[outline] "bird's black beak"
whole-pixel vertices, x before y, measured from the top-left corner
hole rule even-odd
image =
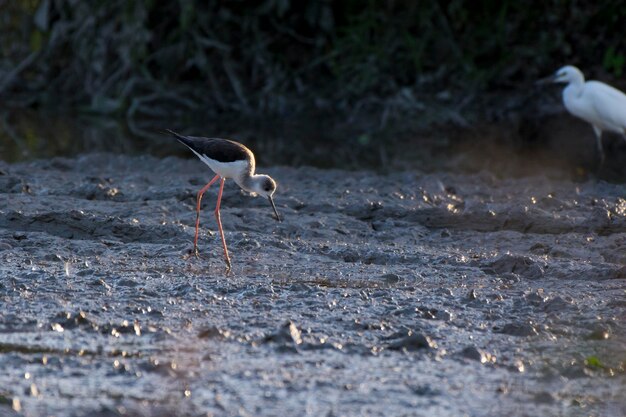
[[[270,202],[276,217],[275,216],[276,220],[280,222],[281,220],[278,213],[272,197],[273,196],[269,196],[268,198]]]
[[[556,81],[557,76],[556,75],[552,75],[538,80],[533,83],[537,86],[540,86],[553,83]]]

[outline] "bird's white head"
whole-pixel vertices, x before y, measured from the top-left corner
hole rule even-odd
[[[576,67],[568,65],[561,68],[551,77],[552,79],[551,81],[555,83],[565,83],[569,84],[572,83],[576,84],[584,82],[584,76],[582,72]]]
[[[277,187],[276,183],[270,176],[266,175],[254,175],[249,185],[250,191],[259,195],[267,198],[272,197]]]
[[[269,176],[260,174],[251,176],[250,181],[245,188],[252,192],[264,197],[268,198],[275,214],[276,215],[276,219],[280,221],[280,218],[276,209],[273,199],[273,195],[277,187],[276,182]]]

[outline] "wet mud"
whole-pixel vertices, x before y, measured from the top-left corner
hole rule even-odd
[[[595,181],[576,182],[553,176],[498,177],[486,171],[467,173],[404,171],[392,174],[284,167],[259,170],[278,179],[276,203],[284,221],[276,223],[267,200],[246,196],[229,180],[223,194],[222,218],[234,268],[227,276],[213,213],[217,187],[204,194],[199,259],[190,256],[195,222],[195,194],[212,176],[199,160],[94,154],[85,156],[0,165],[0,415],[132,416],[271,416],[275,415],[360,416],[364,415],[485,416],[519,415],[618,416],[626,415],[626,193],[624,185]]]

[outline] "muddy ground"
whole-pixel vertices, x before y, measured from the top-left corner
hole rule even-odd
[[[205,194],[199,260],[189,256],[194,230],[196,191],[212,176],[198,160],[96,154],[0,165],[0,415],[131,416],[462,416],[622,416],[626,414],[626,194],[624,185],[592,180],[577,182],[554,175],[499,177],[487,171],[468,173],[404,171],[396,174],[283,167],[260,169],[278,179],[277,206],[284,220],[276,223],[267,200],[247,196],[228,181],[222,205],[222,217],[234,267],[227,276],[212,210],[218,188]]]

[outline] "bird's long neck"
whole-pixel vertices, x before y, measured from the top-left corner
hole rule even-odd
[[[245,190],[251,192],[257,192],[258,185],[260,180],[259,175],[251,174],[249,175],[245,175],[240,178],[235,180],[238,185]]]
[[[571,95],[577,97],[581,95],[583,91],[585,83],[584,75],[580,74],[579,75],[570,80],[566,88],[564,89],[563,94]]]

